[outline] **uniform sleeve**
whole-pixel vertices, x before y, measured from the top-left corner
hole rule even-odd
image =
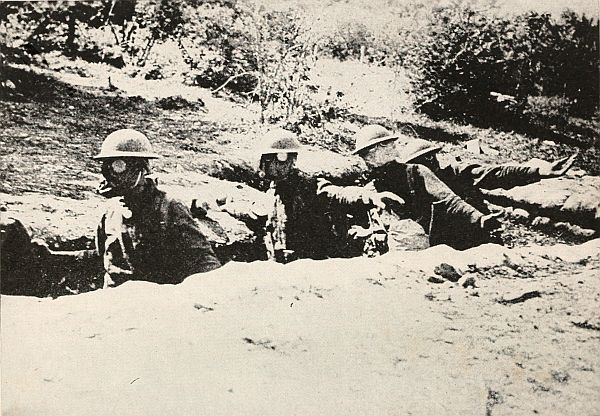
[[[478,223],[483,214],[472,206],[463,200],[457,195],[430,170],[424,166],[418,165],[417,170],[419,175],[423,180],[425,191],[433,197],[434,202],[440,203],[445,206],[448,214],[455,217],[459,217],[469,223]]]
[[[446,244],[458,249],[463,249],[483,243],[488,239],[481,225],[482,213],[456,195],[452,190],[434,175],[428,168],[418,165],[416,169],[419,177],[423,179],[424,192],[432,199],[431,212],[429,227],[430,242],[432,246],[438,244]],[[420,208],[424,210],[428,208],[424,207]]]
[[[328,199],[344,204],[352,204],[363,203],[363,199],[370,193],[373,193],[373,191],[361,186],[340,186],[334,185],[327,180],[321,178],[318,180],[317,189],[317,194],[325,197]]]
[[[464,166],[456,165],[451,167],[456,175],[467,180],[476,187],[484,189],[495,189],[497,188],[510,189],[516,186],[521,186],[536,182],[541,179],[538,168],[515,165],[506,165],[488,166],[474,165]]]
[[[105,254],[106,233],[105,228],[106,214],[103,214],[98,225],[97,229],[95,242],[97,254],[101,257]]]
[[[317,184],[317,195],[321,198],[322,210],[325,221],[321,229],[321,233],[329,229],[327,251],[328,257],[352,257],[364,254],[371,256],[384,253],[388,251],[386,231],[379,217],[379,213],[370,202],[365,204],[377,191],[373,188],[362,186],[338,186],[320,177]],[[348,232],[354,225],[370,230],[371,234],[365,238],[350,238]]]
[[[173,249],[171,254],[173,257],[172,262],[179,270],[181,276],[188,276],[197,273],[207,272],[221,266],[221,264],[215,255],[210,244],[197,226],[189,210],[181,203],[177,201],[173,201],[171,207],[172,222],[171,227],[171,232],[169,244]]]

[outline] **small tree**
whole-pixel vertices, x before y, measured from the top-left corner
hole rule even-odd
[[[261,121],[270,121],[289,120],[293,117],[298,117],[304,102],[309,99],[309,95],[314,88],[310,83],[309,73],[315,62],[313,51],[313,43],[310,38],[302,17],[294,12],[265,12],[258,9],[250,16],[251,28],[250,47],[256,60],[256,71],[257,85],[251,94],[257,98],[261,107]]]

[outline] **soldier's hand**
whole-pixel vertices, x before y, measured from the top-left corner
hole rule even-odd
[[[367,237],[372,233],[371,229],[356,225],[352,225],[348,231],[348,236],[354,239],[363,238]]]
[[[248,207],[241,206],[241,204],[233,202],[228,202],[221,206],[220,205],[220,210],[226,212],[236,218],[245,217],[255,221],[259,217],[255,213],[248,209],[243,209]]]
[[[385,191],[383,192],[379,192],[374,194],[371,198],[371,203],[377,207],[381,209],[385,209],[390,203],[394,203],[401,206],[405,204],[404,199],[397,195],[392,192]]]
[[[503,215],[503,211],[493,212],[482,217],[481,218],[481,228],[486,232],[492,234],[500,232],[502,229],[502,224],[498,218]]]
[[[552,163],[538,167],[540,176],[548,178],[551,177],[556,177],[564,175],[573,165],[576,158],[579,154],[578,149],[574,154],[569,157],[562,158]]]
[[[379,192],[376,189],[373,181],[364,186],[364,191],[361,196],[362,202],[366,205],[373,205],[380,209],[385,209],[389,203],[395,203],[399,205],[404,205],[405,201],[399,196],[392,192],[387,191]]]
[[[252,220],[256,220],[260,218],[268,216],[268,211],[264,205],[259,203],[252,203],[248,201],[239,201],[241,202],[228,201],[223,205],[219,206],[220,210],[228,213],[236,218],[243,218]]]

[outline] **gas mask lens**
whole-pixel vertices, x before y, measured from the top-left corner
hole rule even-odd
[[[288,158],[288,153],[277,153],[277,157],[276,155],[277,160],[281,162],[285,162]]]
[[[120,174],[124,172],[127,167],[126,162],[120,159],[109,161],[105,161],[102,165],[101,169],[103,176],[107,177],[111,177],[116,174]]]
[[[111,162],[111,169],[116,173],[123,173],[126,169],[127,167],[126,162],[120,159],[118,159]]]

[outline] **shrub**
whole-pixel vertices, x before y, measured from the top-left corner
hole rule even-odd
[[[199,99],[195,102],[191,102],[179,95],[175,96],[171,96],[162,98],[156,100],[156,106],[162,109],[167,110],[194,109],[199,109],[205,105],[203,101]]]
[[[582,116],[589,116],[598,108],[598,66],[600,59],[598,52],[598,23],[572,13],[565,13],[557,22],[548,14],[529,13],[510,19],[496,17],[462,6],[454,6],[435,9],[423,32],[414,37],[413,44],[406,58],[406,65],[412,75],[412,82],[417,109],[434,116],[457,116],[468,119],[498,117],[497,109],[509,106],[500,106],[490,93],[494,92],[504,96],[512,96],[518,104],[512,108],[524,108],[529,97],[542,96],[561,96],[571,102],[573,113]]]
[[[312,55],[313,45],[302,16],[294,12],[273,12],[253,13],[251,21],[254,29],[250,41],[251,52],[256,60],[256,70],[257,84],[252,93],[261,105],[261,121],[277,122],[297,117],[302,111],[303,106],[309,101],[316,87],[310,83],[310,72],[316,60]]]
[[[568,98],[555,96],[551,97],[537,96],[529,96],[523,110],[524,117],[532,124],[543,128],[550,129],[559,127],[564,128],[568,123],[574,105],[574,101]]]
[[[362,47],[374,50],[374,37],[372,33],[365,24],[355,21],[341,23],[333,30],[331,34],[325,36],[322,47],[324,51],[333,57],[342,60],[346,60],[352,58],[360,58]]]
[[[121,67],[129,61],[139,61],[152,48],[154,32],[140,30],[148,23],[152,26],[151,21],[159,21],[163,17],[160,12],[161,7],[143,2],[127,1],[95,1],[86,2],[74,1],[39,2],[17,2],[0,4],[0,31],[3,35],[0,43],[10,48],[19,48],[32,55],[59,50],[63,55],[74,58],[78,57],[93,62],[106,62]],[[108,44],[102,39],[104,34],[111,34],[115,44]]]
[[[227,83],[226,87],[236,92],[248,92],[255,88],[257,81],[253,73],[256,69],[256,60],[251,52],[250,43],[251,38],[250,11],[235,1],[209,1],[185,9],[185,23],[183,27],[181,36],[176,39],[185,61],[189,67],[189,71],[185,74],[186,78],[195,84],[207,88],[217,88]]]

